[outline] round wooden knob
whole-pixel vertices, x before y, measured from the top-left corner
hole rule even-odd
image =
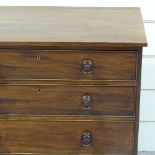
[[[90,109],[92,107],[93,101],[92,97],[89,95],[84,95],[86,96],[82,96],[81,100],[81,104],[84,109]]]
[[[91,73],[92,72],[94,68],[94,64],[92,60],[86,59],[87,60],[83,60],[82,65],[81,63],[82,71],[85,73]]]
[[[81,136],[81,142],[82,146],[83,146],[87,147],[91,145],[93,141],[93,139],[92,135],[88,132],[87,133],[83,133]]]

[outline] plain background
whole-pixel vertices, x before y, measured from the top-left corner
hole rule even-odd
[[[140,116],[140,120],[139,141],[139,151],[155,151],[155,4],[154,0],[0,0],[0,5],[3,6],[65,6],[96,7],[140,7],[142,12],[143,19],[146,33],[149,46],[146,48],[144,48],[143,56],[142,75],[141,101]]]

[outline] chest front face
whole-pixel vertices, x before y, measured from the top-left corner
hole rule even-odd
[[[147,45],[144,32],[139,9],[137,8],[78,8],[56,7],[1,7],[0,12],[0,154],[69,154],[86,155],[90,154],[137,155],[137,147],[139,116],[139,101],[142,51],[142,47]]]

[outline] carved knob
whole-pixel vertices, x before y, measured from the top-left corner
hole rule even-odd
[[[81,135],[81,145],[87,147],[91,145],[93,141],[93,139],[92,135],[88,132],[84,133]]]
[[[87,60],[83,60],[81,65],[82,69],[83,72],[86,73],[91,73],[92,72],[94,68],[94,64],[92,60],[86,59]]]
[[[90,109],[93,103],[93,100],[91,96],[89,95],[84,95],[86,96],[82,96],[81,99],[81,104],[84,109]]]

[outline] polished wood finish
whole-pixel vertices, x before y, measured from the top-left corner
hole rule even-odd
[[[18,46],[30,47],[47,46],[56,47],[58,46],[62,48],[72,46],[74,49],[91,46],[99,47],[97,46],[106,47],[141,47],[147,45],[142,21],[140,11],[138,8],[88,8],[65,7],[0,7],[0,45],[3,47],[12,47],[16,48]]]
[[[124,116],[135,116],[135,107],[136,91],[135,87],[105,87],[101,86],[97,87],[87,86],[45,86],[39,85],[41,86],[0,86],[0,114],[20,114],[43,115],[89,115],[101,115]],[[86,95],[91,95],[93,104],[92,102],[90,109],[85,109],[81,104],[81,98]]]
[[[25,80],[21,79],[0,79],[0,85],[8,85],[17,86],[22,85],[26,86],[31,85],[38,85],[55,86],[67,86],[65,85],[72,86],[103,86],[135,86],[137,85],[137,81],[135,80],[70,80],[64,79],[66,80],[54,79],[23,79]]]
[[[99,51],[101,52],[95,51],[68,51],[46,50],[47,51],[41,50],[17,50],[19,51],[13,50],[0,50],[0,59],[1,57],[0,66],[0,79],[50,79],[83,80],[102,80],[106,79],[111,80],[136,80],[136,70],[137,52],[125,52]],[[94,68],[91,73],[84,73],[82,65],[83,61],[87,59],[93,60]]]
[[[1,133],[0,132],[1,142],[0,147],[1,153],[20,153],[18,152],[27,153],[41,153],[64,154],[112,154],[131,155],[133,150],[134,130],[134,123],[122,123],[117,122],[113,123],[107,122],[76,122],[78,121],[72,122],[34,122],[20,121],[16,122],[12,121],[1,121],[0,129]],[[91,145],[87,147],[81,146],[81,137],[84,132],[90,132],[93,138],[93,141]]]
[[[142,50],[143,49],[139,50],[138,56],[138,60],[136,61],[138,61],[137,70],[137,87],[136,102],[136,118],[135,133],[135,142],[134,153],[137,155],[138,149],[138,137],[139,133],[138,135],[139,131],[139,119],[140,103],[140,99],[141,83],[141,76],[142,60]]]
[[[80,116],[74,115],[42,115],[44,116],[36,115],[30,115],[26,114],[28,115],[2,115],[0,116],[0,120],[5,121],[33,121],[50,122],[64,122],[68,121],[73,122],[73,121],[80,122],[136,122],[136,120],[135,116],[106,116],[100,115],[102,116],[94,115],[78,115]]]
[[[122,155],[137,155],[138,137],[139,115],[140,81],[141,73],[142,47],[147,45],[142,19],[139,8],[85,8],[63,7],[0,7],[0,155],[23,154],[34,154],[63,155],[67,154],[84,155],[88,155],[92,154],[97,155],[105,154]]]

